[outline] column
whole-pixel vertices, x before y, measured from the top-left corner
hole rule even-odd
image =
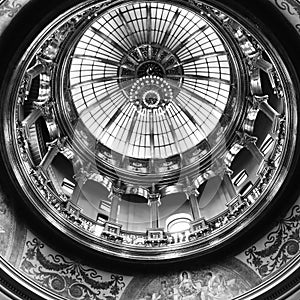
[[[254,65],[258,68],[262,70],[267,73],[271,71],[273,69],[273,65],[269,62],[265,60],[262,58],[258,58],[257,60],[256,58]]]
[[[230,176],[232,173],[232,171],[228,168],[224,170],[223,178],[221,184],[221,186],[226,198],[226,201],[229,202],[238,195],[235,189]]]
[[[235,188],[232,182],[231,177],[232,172],[226,165],[226,167],[223,172],[222,180],[221,185],[221,189],[225,197],[226,203],[226,205],[231,213],[233,213],[238,212],[243,205],[244,205],[244,201],[241,197],[241,195],[237,193]]]
[[[35,78],[37,76],[46,71],[46,65],[41,63],[38,63],[32,67],[28,69],[26,73],[27,73],[31,80]]]
[[[42,114],[41,110],[37,109],[35,109],[22,121],[22,125],[24,129],[25,137],[28,139],[30,139],[30,133],[29,128],[36,122],[38,118],[42,116]]]
[[[121,200],[121,194],[122,193],[114,191],[110,198],[111,200],[111,206],[109,218],[109,222],[116,223],[117,223],[119,207]]]
[[[242,132],[237,132],[237,134],[240,140],[239,143],[248,149],[252,155],[256,160],[259,164],[263,160],[264,156],[256,145],[257,137],[250,136],[249,134]]]
[[[279,113],[272,107],[268,104],[269,95],[261,96],[254,95],[251,101],[254,107],[260,110],[272,121],[277,117],[279,116]]]
[[[228,167],[222,159],[216,161],[212,167],[212,170],[215,175],[220,177],[222,181],[220,187],[221,187],[221,191],[225,197],[225,199],[227,203],[231,201],[237,194],[232,182],[231,178],[231,174],[234,172],[232,170],[228,168]]]
[[[272,88],[275,88],[276,85],[275,84],[274,78],[272,74],[273,69],[273,65],[269,62],[265,60],[262,58],[257,58],[254,63],[254,67],[256,67],[261,70],[267,73],[271,84]]]
[[[73,176],[77,183],[73,191],[71,198],[72,203],[77,204],[78,204],[80,193],[83,186],[87,180],[88,178],[89,173],[82,168],[80,168],[78,172]]]
[[[148,204],[150,207],[150,216],[151,228],[155,229],[159,228],[159,211],[158,209],[161,203],[160,200],[160,194],[156,193],[152,194],[150,194],[148,198]]]
[[[153,113],[151,109],[149,113],[150,121],[149,123],[150,127],[150,162],[150,166],[149,164],[150,169],[150,173],[155,173],[155,163],[154,159],[155,155],[155,151],[154,144],[155,144],[154,137],[154,126]]]
[[[198,200],[198,196],[199,194],[197,190],[191,187],[189,187],[186,193],[190,202],[190,204],[192,212],[193,218],[195,221],[200,219],[202,218],[199,206]]]
[[[28,97],[33,79],[37,76],[46,71],[47,67],[43,63],[37,62],[37,64],[36,65],[29,68],[26,72],[22,82],[22,91],[21,95],[19,92],[19,96],[18,103],[23,105],[24,103],[28,98]]]
[[[58,154],[59,150],[57,146],[50,146],[52,147],[48,147],[48,151],[47,152],[43,158],[40,164],[39,163],[39,167],[42,171],[46,172],[46,171],[56,155]]]
[[[64,144],[66,140],[66,138],[59,139],[59,138],[53,141],[54,142],[47,143],[48,149],[47,153],[45,155],[40,163],[38,167],[39,170],[45,173],[55,157],[62,149],[63,151]]]

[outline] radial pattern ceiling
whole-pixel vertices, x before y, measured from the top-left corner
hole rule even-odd
[[[137,158],[165,158],[187,151],[208,137],[218,123],[227,103],[230,91],[231,79],[229,57],[226,46],[215,29],[198,14],[186,9],[173,5],[152,2],[144,3],[138,2],[111,10],[97,18],[82,35],[72,54],[70,68],[70,88],[75,107],[82,121],[99,142],[111,149],[124,155]]]
[[[5,151],[13,165],[18,190],[24,191],[25,201],[54,227],[83,245],[101,253],[134,260],[166,260],[209,253],[218,247],[222,247],[265,213],[286,179],[294,157],[295,137],[297,118],[297,104],[289,70],[268,37],[258,32],[253,24],[225,7],[215,7],[214,1],[168,1],[91,1],[82,2],[51,22],[36,38],[20,60],[7,102]]]

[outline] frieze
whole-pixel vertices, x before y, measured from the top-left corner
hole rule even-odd
[[[103,279],[103,275],[98,270],[84,266],[77,262],[68,259],[59,254],[45,253],[44,244],[36,238],[26,241],[26,250],[20,265],[20,269],[36,282],[45,288],[53,291],[60,295],[68,298],[77,299],[102,300],[102,299],[111,300],[116,299],[125,286],[123,276],[115,274],[111,274],[109,279]]]
[[[255,268],[262,277],[270,275],[284,266],[294,257],[299,253],[300,245],[300,207],[297,203],[292,209],[289,215],[278,222],[274,229],[268,234],[266,240],[260,249],[255,245],[246,250],[245,254],[247,258],[247,263]]]
[[[186,263],[186,268],[182,270],[175,270],[168,273],[164,272],[158,275],[150,274],[142,274],[133,278],[119,300],[136,300],[167,299],[172,300],[179,299],[194,300],[198,299],[205,300],[218,299],[227,300],[235,298],[259,284],[262,280],[255,273],[241,262],[235,259],[230,259],[219,264],[207,265],[201,265],[198,263],[190,264]]]

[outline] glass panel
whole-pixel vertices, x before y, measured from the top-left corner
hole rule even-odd
[[[151,158],[151,146],[157,158],[163,158],[183,152],[197,145],[215,129],[226,106],[229,97],[231,80],[230,65],[225,46],[214,28],[199,15],[191,11],[168,4],[136,2],[130,5],[116,7],[99,17],[83,34],[76,46],[70,62],[70,91],[79,116],[92,134],[104,145],[121,154],[141,158]]]

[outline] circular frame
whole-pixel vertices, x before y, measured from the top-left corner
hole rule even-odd
[[[233,238],[237,232],[239,233],[259,216],[267,207],[273,198],[279,190],[279,186],[284,184],[284,180],[288,177],[289,170],[293,159],[298,159],[294,155],[293,150],[291,150],[288,158],[281,164],[284,166],[281,170],[281,175],[277,174],[277,178],[268,193],[264,193],[265,202],[255,206],[248,214],[249,218],[245,220],[237,222],[233,226],[229,226],[223,231],[221,235],[211,235],[209,246],[203,246],[200,254],[199,247],[201,244],[198,240],[179,250],[175,247],[170,249],[145,249],[136,250],[129,246],[122,249],[120,256],[124,257],[128,256],[134,260],[151,260],[154,258],[158,260],[166,260],[198,255],[208,253],[221,246],[224,242],[227,243]],[[16,135],[12,130],[15,120],[10,113],[13,105],[13,101],[8,101],[3,104],[5,117],[4,132],[4,137],[6,141],[5,148],[5,152],[12,164],[7,166],[10,172],[12,171],[19,184],[17,187],[20,191],[20,187],[32,187],[25,191],[25,196],[35,208],[44,217],[57,228],[63,232],[68,228],[70,229],[66,234],[76,241],[84,244],[85,246],[94,248],[98,251],[104,251],[107,255],[112,255],[120,249],[117,245],[107,242],[103,246],[93,235],[88,235],[79,228],[70,228],[69,220],[65,220],[50,212],[48,206],[35,200],[40,197],[39,193],[32,189],[33,185],[31,181],[27,179],[27,176],[23,176],[24,172],[20,166],[22,162],[19,157],[15,157],[15,149],[17,146],[14,141],[9,141],[9,137]],[[288,72],[284,63],[275,54],[272,58],[280,68],[277,70],[284,79],[285,85],[284,90],[289,93],[288,98],[292,99],[292,105],[297,107],[296,98],[292,84],[294,82],[293,78],[288,76]],[[290,128],[289,133],[289,142],[285,147],[287,149],[295,149],[296,145],[296,138],[295,134],[298,128],[297,117],[294,110],[289,111]],[[17,67],[13,81],[17,82],[21,80],[22,76],[21,70],[25,71],[26,67],[24,61]],[[261,42],[268,50],[276,52],[272,45],[261,36],[259,36]],[[8,88],[6,92],[11,95],[11,99],[15,98],[16,94],[13,90],[13,83]],[[246,23],[249,21],[235,15],[239,22],[247,25],[254,30],[251,24]],[[86,240],[83,243],[80,237],[85,236]],[[289,71],[293,73],[292,66],[288,66]],[[207,245],[207,238],[201,242]],[[26,55],[31,55],[27,51]],[[15,141],[17,140],[17,136],[15,136]],[[24,195],[24,189],[21,193]]]

